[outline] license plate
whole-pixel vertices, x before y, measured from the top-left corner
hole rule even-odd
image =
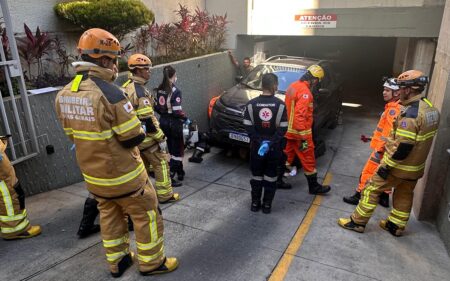
[[[242,135],[233,133],[229,133],[229,138],[235,140],[247,143],[250,143],[250,138],[247,136]]]

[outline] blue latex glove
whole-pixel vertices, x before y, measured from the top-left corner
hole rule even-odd
[[[258,155],[260,156],[264,156],[269,150],[269,145],[270,141],[263,141],[258,151]]]
[[[190,125],[192,122],[188,117],[184,122],[185,125]]]
[[[70,149],[71,151],[75,150],[76,146],[77,145],[73,144]]]

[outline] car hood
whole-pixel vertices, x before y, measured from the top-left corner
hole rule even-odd
[[[236,109],[242,110],[249,100],[259,96],[262,92],[262,91],[249,88],[241,84],[237,84],[222,94],[220,99],[223,105]],[[283,94],[276,94],[276,98],[277,97],[284,101],[285,97]]]

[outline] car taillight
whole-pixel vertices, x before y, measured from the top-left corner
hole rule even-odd
[[[213,97],[210,101],[208,109],[208,118],[211,118],[212,110],[217,100],[220,96],[216,96],[214,97]]]

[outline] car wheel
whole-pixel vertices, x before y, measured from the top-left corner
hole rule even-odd
[[[315,147],[314,151],[315,155],[315,158],[319,158],[319,157],[324,155],[326,151],[326,145],[324,141],[320,139],[318,139],[315,143]]]
[[[334,118],[333,119],[329,125],[328,124],[328,129],[334,129],[340,124],[342,124],[342,107],[339,107],[335,114]]]

